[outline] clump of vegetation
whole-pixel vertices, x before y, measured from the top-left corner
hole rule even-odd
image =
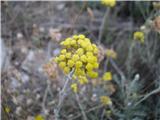
[[[9,120],[15,119],[20,120],[97,120],[159,120],[160,112],[160,49],[160,2],[145,1],[147,2],[135,1],[131,2],[110,0],[103,0],[95,2],[84,1],[82,2],[34,2],[33,6],[28,2],[2,2],[2,30],[2,36],[9,51],[8,53],[9,57],[7,61],[11,61],[6,71],[2,70],[2,119]],[[39,24],[43,23],[43,27],[34,23],[35,24],[29,25],[33,22],[39,20],[39,15],[44,8],[44,13],[48,12],[45,17],[45,20],[43,15]],[[30,7],[28,10],[17,13],[17,10],[22,9],[19,5]],[[49,19],[54,20],[52,24],[46,22],[52,15],[52,11],[56,11],[54,17]],[[33,12],[41,4],[43,4],[37,14]],[[13,10],[18,16],[13,16]],[[45,9],[44,5],[51,7]],[[20,21],[15,25],[13,22]],[[29,13],[32,9],[33,15]],[[38,18],[32,17],[37,15]],[[61,11],[65,12],[67,16],[63,13]]]

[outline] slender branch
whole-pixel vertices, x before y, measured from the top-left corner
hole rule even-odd
[[[160,92],[160,87],[156,89],[146,95],[140,100],[134,105],[136,106],[138,105],[145,100],[152,95],[157,93]]]
[[[98,42],[100,45],[102,37],[104,32],[104,30],[106,26],[105,25],[107,20],[108,14],[109,16],[110,9],[106,9],[102,22],[102,23],[99,30]]]
[[[85,113],[89,113],[97,109],[104,107],[103,105],[99,105],[99,106],[94,107],[86,111],[85,112]],[[82,114],[79,114],[73,118],[70,118],[70,120],[75,120],[80,117],[81,117]]]
[[[66,89],[70,80],[71,80],[72,76],[74,72],[74,69],[73,69],[66,78],[65,84],[64,85],[62,89],[59,94],[59,101],[57,107],[57,109],[54,109],[55,116],[55,120],[59,120],[59,113],[63,102],[66,95]]]
[[[76,99],[80,109],[83,116],[83,118],[84,120],[88,120],[86,114],[85,114],[83,106],[81,104],[78,94],[76,94]]]

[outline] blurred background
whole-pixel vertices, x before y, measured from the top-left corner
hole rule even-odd
[[[146,2],[140,2],[136,1],[128,2],[117,2],[115,7],[108,8],[99,1],[92,2],[82,1],[76,2],[72,1],[60,2],[56,1],[44,2],[13,2],[1,1],[1,36],[0,40],[1,48],[1,85],[2,95],[1,99],[2,105],[2,120],[44,120],[40,115],[45,116],[45,120],[54,120],[54,114],[53,109],[58,97],[57,96],[59,90],[63,84],[62,80],[63,76],[56,64],[48,68],[47,64],[49,60],[59,54],[60,48],[59,43],[67,37],[69,37],[75,34],[84,34],[94,42],[100,46],[102,50],[102,58],[100,67],[101,71],[104,69],[105,60],[104,49],[113,49],[117,54],[117,58],[114,62],[127,78],[125,85],[134,79],[135,75],[139,75],[140,79],[134,88],[139,92],[133,92],[130,98],[137,96],[141,98],[144,95],[159,87],[160,79],[160,35],[158,31],[160,27],[152,27],[153,23],[160,26],[160,21],[154,21],[160,14],[158,4],[150,1]],[[109,94],[113,100],[114,108],[121,114],[125,116],[130,109],[130,117],[120,117],[110,113],[110,116],[104,115],[103,119],[107,120],[160,120],[160,92],[158,91],[139,106],[133,109],[126,107],[128,103],[123,103],[125,98],[122,94],[117,92],[120,89],[115,81],[114,81],[108,86],[106,84],[106,88],[109,92]],[[80,112],[74,105],[76,101],[72,100],[73,96],[66,99],[61,115],[63,120],[83,120],[82,116],[78,116]],[[138,43],[130,50],[133,41],[133,33],[141,29],[144,31],[146,36],[144,46]],[[88,120],[99,120],[103,109],[97,109],[88,114],[87,112]],[[111,64],[107,66],[112,72],[115,80],[119,80],[119,75]],[[93,101],[91,102],[86,102],[86,110],[95,106],[100,103]],[[91,92],[84,96],[89,99],[94,94],[98,94],[100,88],[93,93]],[[101,43],[98,41],[101,28],[103,25],[103,33],[101,36]],[[45,93],[49,83],[50,89],[48,96]]]

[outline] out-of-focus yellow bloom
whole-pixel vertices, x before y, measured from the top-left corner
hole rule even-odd
[[[44,120],[44,117],[42,115],[39,115],[35,116],[34,120]]]
[[[111,72],[107,72],[105,73],[104,74],[102,79],[105,81],[109,81],[112,80],[112,76]]]
[[[71,84],[71,88],[74,93],[77,93],[78,91],[78,87],[76,83],[72,83],[74,84]]]
[[[144,33],[140,31],[138,31],[134,32],[134,36],[133,34],[135,40],[138,40],[142,43],[144,43]]]
[[[101,0],[101,3],[108,7],[114,7],[116,4],[116,0]]]
[[[117,53],[112,49],[106,49],[106,55],[109,59],[110,58],[116,59],[117,57]]]
[[[100,98],[100,102],[104,105],[111,105],[112,103],[111,99],[109,98],[111,97],[105,96],[101,96]]]
[[[7,106],[5,108],[5,112],[8,113],[10,113],[11,109]]]
[[[106,114],[107,116],[111,116],[112,112],[111,110],[106,110]]]

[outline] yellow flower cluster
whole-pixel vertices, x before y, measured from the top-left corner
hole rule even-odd
[[[106,49],[106,55],[109,59],[110,58],[116,59],[117,57],[117,53],[112,49]]]
[[[138,31],[134,32],[134,36],[133,34],[135,40],[138,40],[142,43],[144,43],[144,33],[140,31]]]
[[[116,4],[116,0],[101,0],[101,3],[105,5],[106,6],[110,7],[114,7]]]
[[[78,81],[80,84],[84,84],[88,83],[88,79],[86,78],[94,78],[98,77],[98,72],[95,71],[99,66],[97,58],[98,53],[98,49],[96,45],[91,43],[90,39],[85,37],[85,36],[81,34],[79,35],[75,35],[71,37],[66,39],[60,43],[63,49],[61,51],[58,57],[55,58],[56,63],[57,62],[59,66],[63,71],[66,74],[70,73],[72,69],[73,70],[74,68],[74,72],[73,77],[74,79],[78,79]],[[74,91],[76,91],[75,89]]]
[[[104,81],[108,81],[112,80],[112,76],[111,72],[105,72],[102,78]]]
[[[100,102],[104,105],[111,105],[112,103],[111,99],[109,98],[111,97],[105,96],[101,96],[100,98]]]

